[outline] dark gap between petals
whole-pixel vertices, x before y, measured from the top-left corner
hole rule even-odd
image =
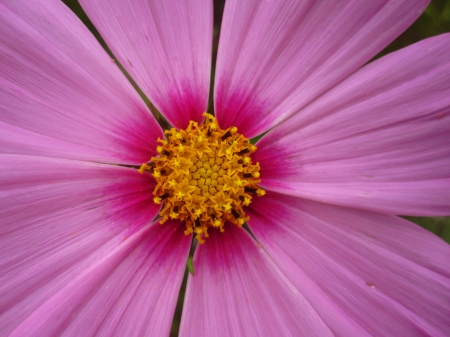
[[[65,5],[78,17],[94,36],[96,39],[111,58],[111,61],[115,63],[138,93],[141,98],[145,103],[156,120],[159,124],[162,129],[165,130],[172,128],[171,124],[169,123],[159,111],[151,102],[117,59],[109,48],[104,40],[98,31],[90,20],[77,0],[62,0]]]

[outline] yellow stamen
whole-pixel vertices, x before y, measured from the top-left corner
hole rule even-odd
[[[264,190],[260,189],[259,188],[256,192],[258,196],[264,196],[266,193]]]
[[[208,231],[210,227],[216,228],[223,232],[226,221],[236,224],[240,227],[250,218],[245,216],[244,207],[250,205],[253,195],[263,196],[266,192],[257,185],[260,181],[260,168],[259,163],[253,164],[250,155],[257,149],[244,136],[238,133],[236,126],[224,130],[220,129],[214,117],[204,112],[205,122],[199,126],[197,122],[191,121],[186,130],[173,129],[165,131],[166,140],[157,139],[160,144],[157,148],[158,156],[151,158],[151,162],[140,167],[139,172],[149,171],[156,180],[157,184],[153,192],[155,204],[164,204],[159,214],[162,218],[161,223],[169,219],[177,219],[186,223],[185,235],[193,233],[201,244],[208,236]]]
[[[142,164],[139,169],[138,172],[141,174],[145,173],[143,172],[149,170],[150,168],[151,167],[146,164]]]

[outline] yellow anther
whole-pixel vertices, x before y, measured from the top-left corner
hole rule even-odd
[[[172,129],[164,132],[170,141],[158,139],[159,145],[156,150],[161,155],[151,158],[151,164],[144,164],[139,168],[139,172],[150,171],[156,180],[156,186],[153,192],[155,203],[159,204],[164,203],[159,214],[161,218],[161,223],[169,219],[176,219],[182,221],[186,224],[185,235],[193,234],[201,244],[208,235],[208,228],[216,228],[223,232],[226,223],[231,222],[240,227],[250,218],[245,216],[245,207],[251,204],[251,194],[264,195],[265,191],[258,187],[260,174],[260,168],[258,163],[253,164],[249,154],[256,149],[245,137],[238,133],[237,127],[231,127],[225,130],[220,129],[214,117],[205,113],[205,121],[202,126],[192,120],[186,130],[180,130]]]
[[[259,196],[264,196],[266,194],[265,190],[261,189],[257,189],[256,194]]]
[[[196,237],[196,238],[200,244],[206,243],[204,242],[206,241],[202,238],[201,234],[197,234]],[[206,238],[206,235],[205,236]]]
[[[139,169],[138,171],[141,175],[142,174],[150,168],[147,164],[142,164]]]
[[[161,145],[166,145],[167,144],[167,140],[163,139],[160,139],[158,136],[157,142],[163,144]]]

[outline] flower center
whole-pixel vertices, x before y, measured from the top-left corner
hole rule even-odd
[[[218,228],[223,233],[226,220],[241,227],[250,218],[245,215],[243,207],[250,204],[254,195],[262,196],[266,192],[257,186],[260,181],[260,168],[259,163],[253,164],[250,156],[257,148],[246,138],[237,132],[237,128],[233,126],[223,131],[219,128],[215,118],[211,115],[204,113],[205,121],[200,127],[197,122],[191,121],[186,130],[178,130],[174,128],[165,131],[166,140],[157,139],[161,145],[157,147],[158,157],[152,157],[150,163],[141,165],[139,172],[149,171],[156,180],[157,184],[153,192],[154,196],[153,200],[157,204],[163,204],[159,214],[162,218],[160,223],[164,223],[168,219],[178,219],[186,223],[185,235],[194,233],[199,242],[203,243],[208,236],[208,227]]]

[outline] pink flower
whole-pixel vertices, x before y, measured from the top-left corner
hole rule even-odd
[[[184,336],[370,336],[450,335],[450,248],[444,241],[395,215],[441,216],[450,214],[450,34],[430,38],[366,65],[369,60],[407,28],[426,7],[427,1],[412,0],[336,1],[289,1],[227,0],[223,21],[214,85],[214,107],[220,127],[236,126],[245,137],[253,137],[270,130],[259,142],[253,160],[261,163],[261,185],[268,193],[247,207],[251,234],[229,223],[223,233],[213,230],[205,244],[197,246],[194,257],[195,276],[189,275],[180,333]],[[141,99],[117,66],[73,13],[57,0],[2,0],[0,4],[0,222],[0,335],[5,336],[164,336],[168,336],[192,238],[183,234],[184,226],[173,219],[162,225],[151,223],[161,207],[151,201],[155,181],[148,175],[140,175],[135,168],[156,155],[157,138],[164,135]],[[80,0],[83,7],[119,61],[153,103],[176,128],[185,128],[190,120],[200,122],[207,107],[210,82],[212,28],[212,2],[205,0],[134,0]]]

